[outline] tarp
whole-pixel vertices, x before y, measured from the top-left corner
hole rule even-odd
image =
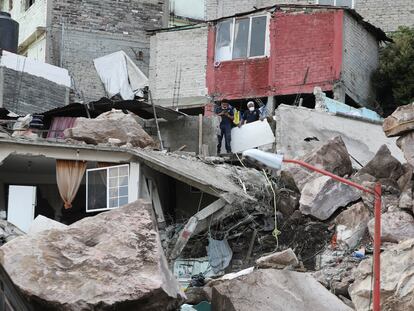
[[[112,97],[118,94],[125,100],[129,100],[134,99],[135,93],[148,85],[148,79],[145,75],[134,63],[125,52],[119,51],[114,53],[95,59],[94,64],[100,78],[109,96]]]
[[[57,84],[65,86],[71,88],[71,79],[68,70],[48,64],[29,58],[5,51],[3,51],[0,60],[0,66],[4,67],[20,72],[24,72],[34,76],[40,77],[53,82]]]
[[[209,243],[207,251],[209,259],[209,262],[212,268],[213,272],[217,274],[226,269],[229,265],[233,255],[232,251],[227,240],[221,240],[223,241],[215,240],[209,237]]]

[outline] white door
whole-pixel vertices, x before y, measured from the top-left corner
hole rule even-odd
[[[30,226],[34,219],[35,210],[36,202],[36,187],[28,186],[9,186],[9,194],[8,207],[7,220],[16,226],[21,230],[25,232],[28,232]]]

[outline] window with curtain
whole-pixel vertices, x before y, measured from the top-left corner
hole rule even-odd
[[[129,165],[121,165],[117,166],[105,167],[87,170],[86,180],[87,186],[87,195],[86,212],[92,212],[103,211],[118,208],[129,203]]]
[[[217,24],[216,33],[215,60],[217,62],[239,59],[243,59],[257,57],[266,56],[266,46],[267,22],[268,18],[266,14],[265,16],[255,16],[240,18],[235,18],[222,21]]]

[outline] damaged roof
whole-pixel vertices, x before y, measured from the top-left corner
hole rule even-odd
[[[364,20],[362,16],[353,9],[346,7],[326,5],[310,4],[278,4],[255,9],[250,11],[242,12],[232,15],[206,21],[198,24],[166,28],[150,30],[147,32],[154,33],[152,32],[175,31],[202,27],[203,24],[214,23],[230,18],[246,16],[252,14],[259,12],[267,11],[271,11],[276,12],[285,9],[290,10],[288,9],[297,10],[301,9],[314,10],[343,10],[347,12],[356,20],[368,31],[376,37],[378,41],[390,42],[394,41],[387,36],[385,32],[381,29]]]

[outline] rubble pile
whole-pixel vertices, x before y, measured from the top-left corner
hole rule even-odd
[[[24,235],[24,232],[19,229],[15,226],[6,220],[0,219],[0,245],[2,245],[20,236]]]
[[[13,281],[36,310],[138,310],[175,310],[184,296],[181,292],[177,282],[169,270],[167,262],[162,250],[157,231],[154,226],[151,205],[141,201],[137,201],[122,208],[82,220],[64,229],[53,229],[15,239],[0,248],[0,259],[1,263]]]

